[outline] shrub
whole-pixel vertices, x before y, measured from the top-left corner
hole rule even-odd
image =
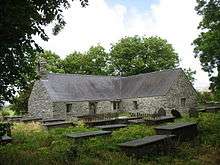
[[[117,131],[113,132],[112,134],[112,138],[115,143],[118,143],[134,139],[141,138],[145,136],[147,136],[154,135],[155,133],[155,129],[154,131],[153,127],[141,125],[132,125],[126,128],[122,128]]]
[[[10,114],[10,112],[3,110],[1,113],[1,114],[3,117],[11,115]]]

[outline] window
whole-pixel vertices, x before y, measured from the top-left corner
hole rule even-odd
[[[89,114],[92,115],[96,115],[96,112],[97,102],[89,102]]]
[[[181,107],[185,107],[186,105],[186,98],[181,98]]]
[[[66,112],[69,113],[70,112],[72,108],[72,104],[66,104]]]
[[[120,108],[120,102],[118,101],[113,101],[113,110],[119,110]]]
[[[138,109],[138,102],[137,101],[133,101],[134,109]]]

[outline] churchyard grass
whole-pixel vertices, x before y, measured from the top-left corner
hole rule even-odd
[[[111,136],[107,136],[92,138],[75,142],[73,140],[65,138],[65,134],[73,132],[80,132],[92,130],[96,130],[93,128],[88,128],[81,122],[77,127],[67,128],[57,128],[47,131],[38,123],[29,123],[25,124],[21,123],[13,124],[12,131],[13,142],[9,144],[0,146],[0,161],[2,165],[7,164],[29,164],[33,165],[42,164],[70,164],[101,165],[105,164],[114,165],[124,165],[165,164],[199,164],[208,164],[212,165],[219,163],[220,147],[220,113],[215,114],[209,113],[201,113],[198,118],[191,118],[184,116],[176,121],[177,122],[189,121],[198,122],[199,134],[196,145],[189,142],[180,143],[175,152],[164,155],[157,155],[140,159],[126,156],[123,152],[121,152],[117,144],[123,142],[146,136],[154,135],[155,133],[153,127],[144,125],[134,125],[114,131]]]

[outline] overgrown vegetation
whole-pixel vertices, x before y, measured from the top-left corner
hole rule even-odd
[[[1,164],[69,164],[90,164],[101,165],[106,164],[113,165],[125,164],[127,165],[160,164],[216,164],[219,162],[220,144],[220,113],[217,114],[205,113],[196,118],[190,118],[185,116],[176,122],[189,121],[198,122],[199,128],[199,137],[195,146],[190,143],[182,143],[177,149],[175,153],[170,153],[167,155],[161,156],[145,157],[139,160],[127,156],[121,152],[117,146],[118,143],[155,134],[153,127],[142,125],[131,125],[127,128],[123,128],[113,132],[111,136],[93,138],[76,142],[65,137],[64,134],[72,132],[79,132],[91,130],[93,128],[87,128],[81,124],[73,128],[58,128],[47,131],[42,128],[40,124],[35,123],[25,124],[20,123],[13,126],[12,133],[14,140],[11,144],[0,146],[0,156]]]

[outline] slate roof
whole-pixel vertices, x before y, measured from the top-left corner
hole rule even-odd
[[[66,101],[84,101],[107,100],[111,100],[111,101],[120,99],[141,97],[160,96],[166,95],[172,84],[178,77],[180,73],[184,72],[180,69],[176,69],[172,70],[167,70],[137,75],[125,77],[113,76],[95,76],[89,75],[67,74],[59,74],[49,73],[46,80],[40,80],[43,84],[48,92],[48,93],[53,102]]]

